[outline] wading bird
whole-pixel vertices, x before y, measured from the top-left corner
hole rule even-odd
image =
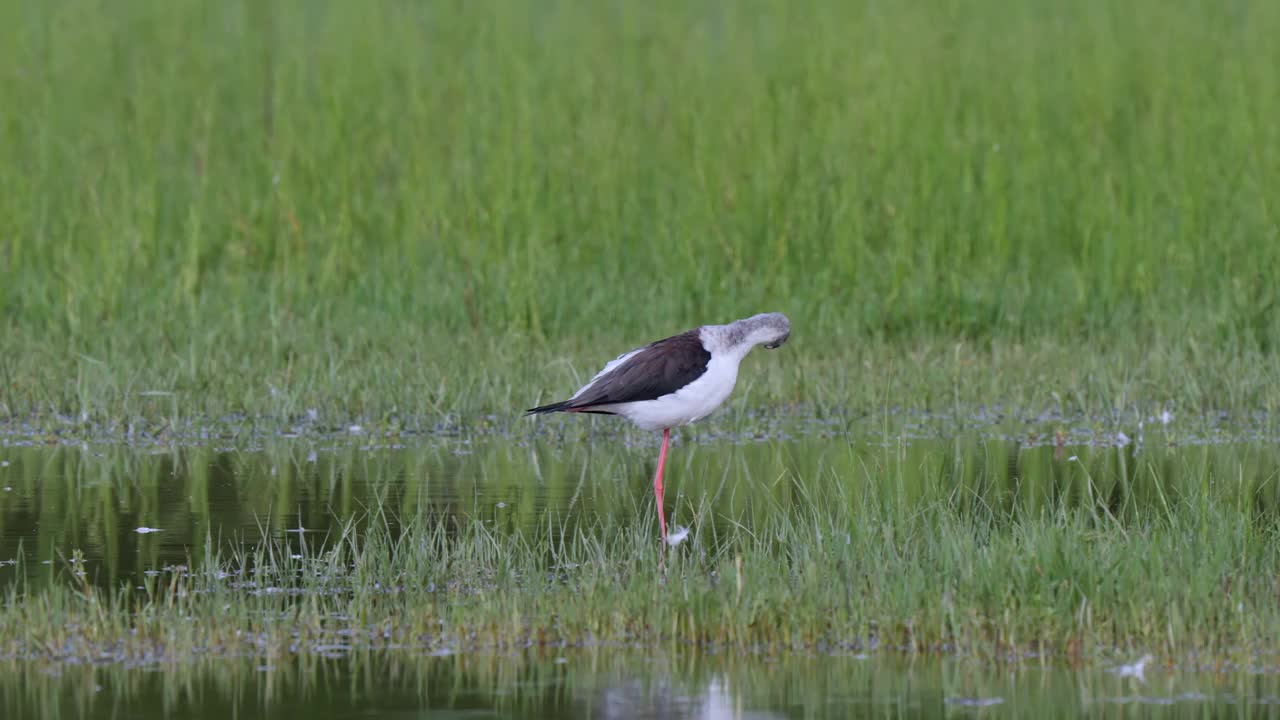
[[[756,344],[773,350],[786,342],[790,333],[789,319],[781,313],[764,313],[722,325],[705,325],[624,353],[609,363],[568,400],[532,408],[526,414],[561,412],[608,414],[621,415],[643,430],[662,430],[663,435],[654,482],[654,491],[663,539],[667,538],[663,505],[663,471],[671,428],[692,423],[708,415],[722,404],[734,388],[740,362]]]

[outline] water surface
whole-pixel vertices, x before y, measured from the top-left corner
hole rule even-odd
[[[541,423],[533,433],[388,433],[357,426],[339,429],[302,427],[224,434],[204,428],[155,436],[83,433],[75,438],[36,436],[12,427],[0,435],[0,587],[21,577],[38,584],[72,571],[102,586],[136,585],[143,575],[197,562],[210,550],[256,546],[266,537],[313,549],[349,525],[375,521],[397,527],[407,521],[444,518],[458,524],[479,521],[502,533],[520,533],[551,521],[564,526],[645,523],[658,535],[651,484],[657,453],[657,436],[630,430],[609,418]],[[851,419],[798,416],[751,417],[678,430],[667,466],[665,510],[672,524],[750,525],[766,516],[799,511],[808,492],[833,483],[904,506],[941,499],[1007,521],[1026,513],[1099,502],[1119,517],[1162,512],[1183,493],[1214,485],[1261,517],[1272,517],[1280,506],[1280,436],[1268,416],[1201,415],[1178,419],[1134,413],[1102,417],[1002,413],[983,409],[962,413],[888,413]],[[72,569],[67,560],[78,555],[84,561]]]
[[[223,661],[212,667],[171,666],[142,672],[112,667],[64,668],[54,673],[28,667],[0,675],[1,711],[14,718],[104,717],[204,719],[278,717],[283,713],[320,720],[355,717],[510,718],[660,718],[711,720],[874,717],[895,718],[987,717],[1010,718],[1280,716],[1280,678],[1273,674],[1213,674],[1174,668],[1149,668],[1141,678],[1121,676],[1107,668],[1069,669],[1055,665],[1003,668],[960,658],[910,660],[893,656],[721,656],[693,653],[549,650],[514,654],[432,657],[398,652],[362,654],[340,659],[296,658],[268,663]]]
[[[1204,667],[1193,658],[1151,661],[1141,673],[1115,671],[1139,655],[1129,650],[1074,668],[1057,659],[1024,658],[1016,666],[961,656],[919,658],[884,649],[788,655],[718,654],[687,646],[637,648],[618,645],[431,654],[426,648],[361,649],[338,642],[319,651],[122,661],[108,657],[6,660],[0,683],[3,717],[270,717],[286,711],[313,717],[816,718],[841,717],[1011,717],[1280,715],[1280,676],[1272,665]],[[198,565],[210,553],[255,546],[268,537],[303,555],[373,521],[394,529],[426,519],[457,528],[480,522],[499,535],[530,533],[550,522],[584,531],[639,523],[658,540],[650,483],[658,439],[598,418],[585,423],[549,422],[532,431],[411,433],[301,426],[248,434],[190,431],[140,437],[108,432],[42,436],[10,427],[0,435],[0,588],[22,583],[29,590],[72,579],[139,593],[147,577]],[[1063,508],[1096,507],[1122,523],[1153,516],[1204,490],[1260,522],[1273,522],[1280,508],[1280,447],[1269,418],[1114,416],[1098,418],[1006,414],[982,410],[962,414],[892,413],[856,418],[750,417],[680,431],[669,457],[665,509],[672,524],[752,528],[779,514],[802,513],[821,489],[838,485],[873,503],[908,509],[938,503],[996,526]]]

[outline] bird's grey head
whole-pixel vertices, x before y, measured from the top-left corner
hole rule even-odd
[[[740,332],[741,342],[746,342],[749,346],[762,345],[767,349],[776,349],[788,340],[790,332],[790,323],[787,317],[780,312],[760,314],[737,321],[730,326]]]

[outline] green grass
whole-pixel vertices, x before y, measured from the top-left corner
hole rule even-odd
[[[935,404],[956,399],[1045,401],[1054,392],[1109,408],[1120,394],[1152,403],[1274,408],[1280,232],[1274,189],[1280,185],[1280,7],[1261,0],[1219,6],[1192,1],[900,3],[803,1],[611,3],[210,2],[7,2],[0,9],[0,413],[135,418],[294,414],[312,406],[337,416],[468,415],[527,406],[532,392],[560,393],[592,366],[636,344],[692,325],[776,309],[792,315],[796,360],[762,386],[757,401],[844,404]]]
[[[49,356],[48,346],[26,345],[19,355],[0,358],[12,381],[0,397],[0,415],[9,415],[7,429],[20,435],[43,432],[52,437],[124,436],[130,427],[164,437],[200,426],[223,435],[250,434],[315,419],[321,427],[344,428],[353,421],[379,430],[429,432],[447,427],[524,436],[541,426],[522,417],[524,409],[568,395],[609,359],[662,333],[592,345],[577,337],[534,347],[505,338],[440,339],[421,329],[408,329],[379,346],[362,326],[351,326],[359,341],[290,335],[299,345],[316,342],[315,353],[278,362],[226,340],[177,358],[160,351],[124,363],[87,355]],[[1157,412],[1163,407],[1191,414],[1280,410],[1280,366],[1272,353],[1197,340],[1147,343],[1131,336],[1108,340],[965,341],[940,338],[901,342],[878,340],[831,345],[822,337],[796,337],[776,352],[758,351],[746,359],[725,411],[704,422],[711,426],[741,428],[756,410],[794,412],[803,416],[859,418],[902,407],[963,412],[983,404],[1038,411],[1052,407],[1068,413]],[[122,357],[148,347],[134,328],[120,331],[130,344],[118,347]],[[101,338],[113,346],[122,338]]]

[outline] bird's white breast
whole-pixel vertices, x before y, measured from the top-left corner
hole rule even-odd
[[[725,401],[735,386],[737,373],[741,358],[735,355],[719,353],[712,356],[704,373],[691,383],[675,392],[653,400],[619,404],[609,409],[625,417],[642,429],[656,430],[689,424],[709,415]]]

